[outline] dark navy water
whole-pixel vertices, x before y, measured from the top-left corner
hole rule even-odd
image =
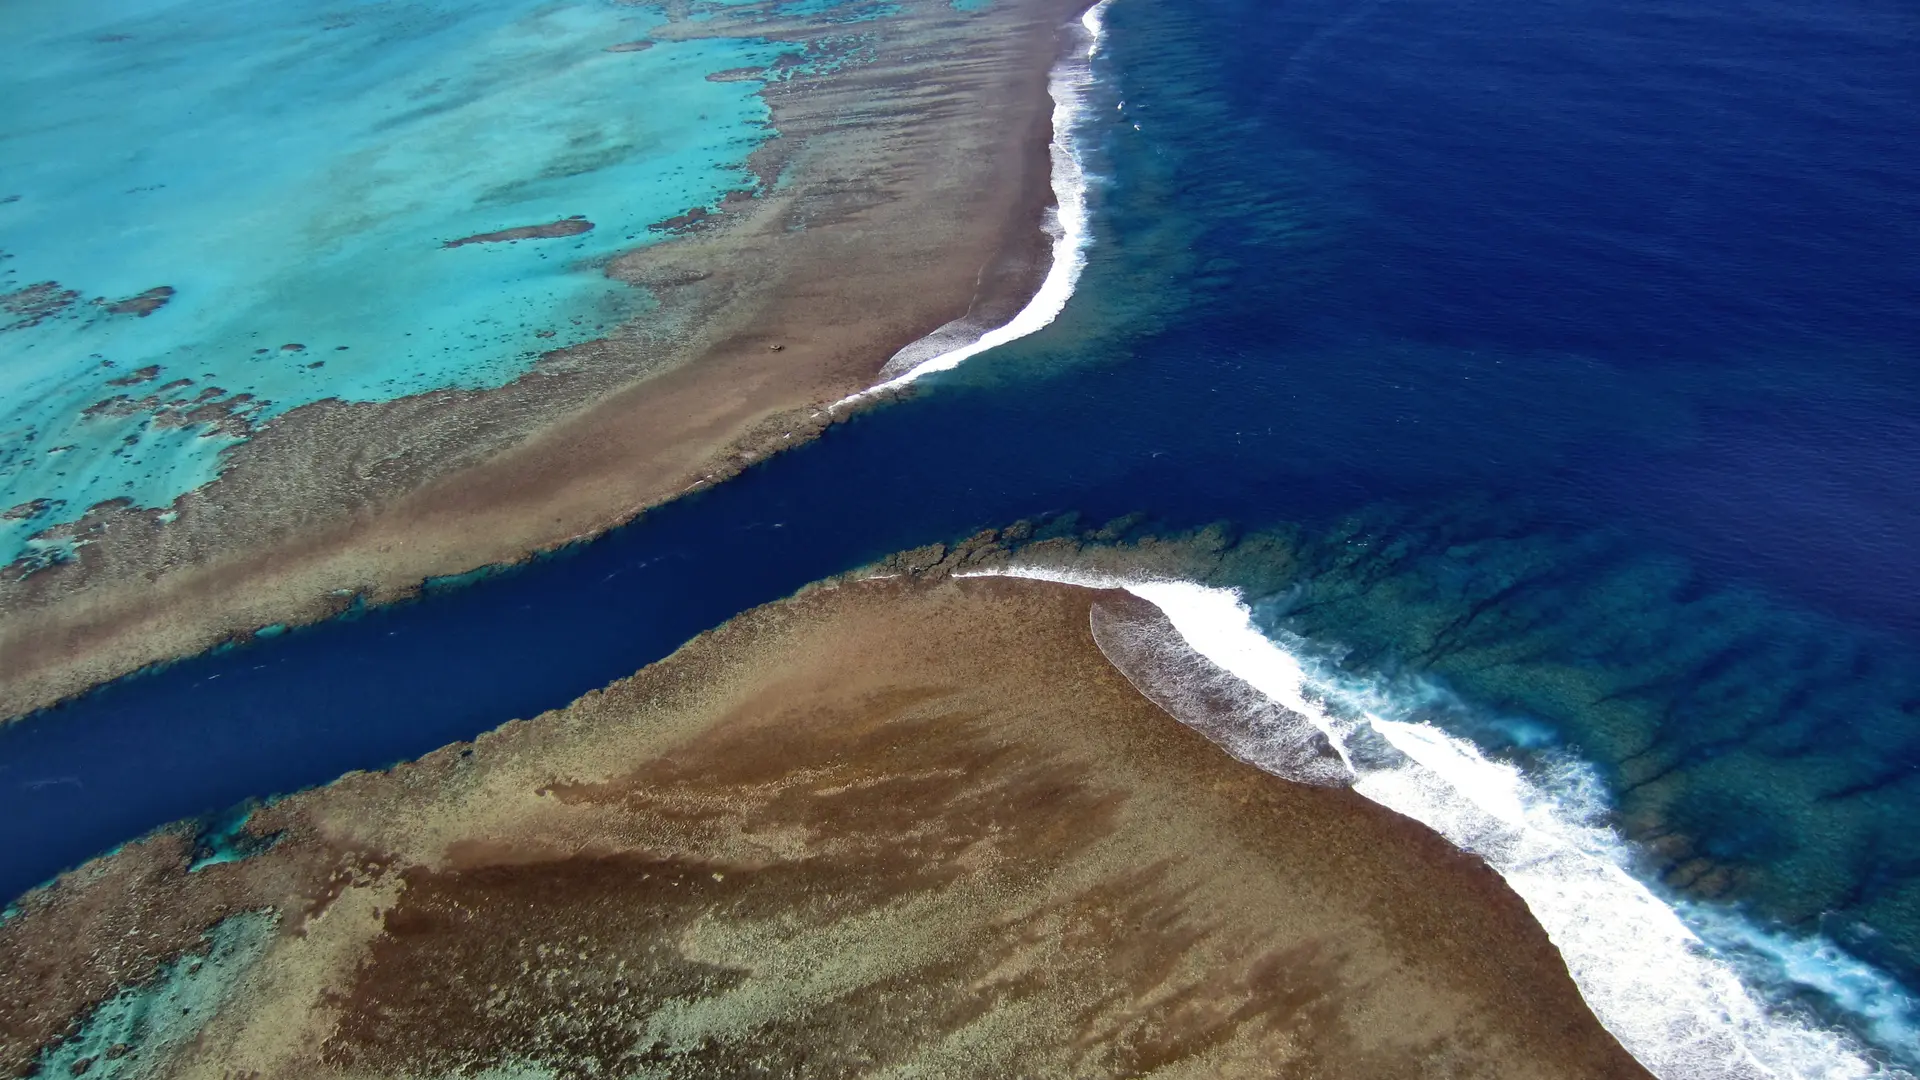
[[[1920,133],[1920,16],[1895,2],[1760,3],[1114,0],[1089,127],[1096,239],[1079,293],[1049,329],[930,381],[923,392],[594,543],[466,587],[174,665],[0,730],[0,891],[11,895],[155,825],[390,763],[565,702],[650,661],[738,611],[895,550],[1043,514],[1138,515],[1136,533],[1224,522],[1280,552],[1240,581],[1275,628],[1302,633],[1351,670],[1436,679],[1490,716],[1525,719],[1466,732],[1494,750],[1531,751],[1544,741],[1597,767],[1651,881],[1744,911],[1756,924],[1826,939],[1910,980],[1920,968],[1920,559]]]

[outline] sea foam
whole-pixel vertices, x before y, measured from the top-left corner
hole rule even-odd
[[[1281,775],[1306,761],[1309,782],[1339,782],[1302,749],[1321,739],[1336,753],[1357,793],[1433,828],[1454,844],[1483,858],[1520,895],[1561,953],[1578,988],[1598,1019],[1636,1059],[1663,1080],[1912,1078],[1842,1031],[1827,1029],[1791,999],[1811,991],[1852,1014],[1876,1040],[1905,1049],[1913,1037],[1913,1002],[1892,980],[1824,941],[1776,935],[1721,909],[1667,903],[1631,874],[1632,850],[1603,820],[1604,790],[1589,770],[1568,762],[1550,775],[1527,774],[1426,722],[1392,717],[1415,714],[1376,684],[1303,664],[1300,651],[1261,632],[1236,592],[1175,580],[1140,580],[1049,569],[1011,568],[994,574],[1125,590],[1160,609],[1177,634],[1161,667],[1178,667],[1178,654],[1190,649],[1261,695],[1237,730],[1224,733],[1216,712],[1202,731],[1236,756]],[[1158,683],[1154,665],[1139,662],[1145,643],[1137,625],[1122,639],[1095,614],[1095,638],[1136,685]],[[1197,692],[1218,704],[1228,693],[1187,673],[1181,683],[1142,690],[1184,721]]]
[[[1087,109],[1087,95],[1093,81],[1092,60],[1098,51],[1103,31],[1102,16],[1109,0],[1101,0],[1080,16],[1085,48],[1070,51],[1050,72],[1049,91],[1052,100],[1051,185],[1056,205],[1047,212],[1042,227],[1053,239],[1049,269],[1036,293],[1009,322],[983,332],[965,316],[902,348],[883,366],[879,383],[834,403],[835,408],[906,385],[930,373],[952,369],[973,356],[1027,336],[1047,326],[1059,315],[1074,291],[1086,262],[1086,250],[1091,238],[1087,197],[1088,180],[1077,132]]]

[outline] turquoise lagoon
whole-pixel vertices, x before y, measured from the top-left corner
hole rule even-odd
[[[719,70],[762,67],[801,47],[748,36],[649,42],[648,33],[668,20],[662,8],[586,0],[201,0],[84,0],[56,5],[0,0],[9,32],[1,42],[0,176],[0,515],[0,564],[67,557],[71,542],[37,535],[110,499],[158,509],[219,474],[223,453],[259,422],[319,400],[378,401],[439,389],[496,387],[527,372],[543,352],[589,339],[649,309],[652,298],[603,274],[604,259],[665,235],[647,227],[756,184],[745,160],[773,132],[759,79],[708,81]],[[578,235],[444,247],[449,240],[580,216],[594,227]],[[173,293],[145,315],[111,305],[165,286]]]

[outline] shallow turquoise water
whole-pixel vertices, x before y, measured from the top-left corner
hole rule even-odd
[[[496,387],[526,372],[543,351],[587,340],[651,306],[649,296],[603,276],[601,259],[661,237],[646,227],[755,184],[744,160],[771,132],[759,80],[708,82],[709,72],[765,65],[795,46],[742,37],[658,43],[639,51],[608,52],[666,21],[660,9],[590,0],[417,0],[337,4],[91,0],[52,12],[11,5],[0,49],[0,99],[36,103],[0,118],[0,294],[48,281],[77,292],[74,303],[38,321],[19,314],[0,342],[0,509],[47,500],[0,523],[0,564],[35,549],[30,535],[111,498],[156,508],[214,477],[239,433],[179,422],[186,408],[246,395],[233,410],[253,423],[321,399],[383,400],[439,388]],[[447,240],[579,215],[595,224],[591,232],[564,238],[442,247]],[[176,293],[148,316],[109,313],[90,300],[118,301],[164,285]],[[160,371],[130,386],[110,384],[152,364]],[[91,417],[85,410],[119,394],[129,400]]]

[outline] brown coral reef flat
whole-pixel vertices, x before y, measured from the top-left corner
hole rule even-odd
[[[756,18],[752,32],[832,63],[784,67],[763,91],[778,133],[749,159],[760,189],[661,230],[669,238],[612,262],[607,273],[652,291],[660,309],[605,339],[547,354],[528,375],[496,391],[442,391],[383,403],[318,402],[248,432],[215,483],[183,497],[164,515],[103,504],[62,534],[79,543],[77,559],[40,570],[19,564],[0,573],[0,718],[26,712],[152,662],[195,652],[265,624],[308,622],[342,608],[355,593],[377,601],[403,596],[425,578],[508,561],[594,533],[820,432],[830,421],[822,406],[869,385],[896,350],[963,315],[993,326],[1019,309],[1046,270],[1051,124],[1047,76],[1065,44],[1062,31],[1086,0],[1003,0],[980,12],[958,13],[944,0],[903,0],[896,15],[860,24],[856,56],[846,25],[770,21],[754,7],[704,23],[679,19],[654,32],[661,39],[742,32],[730,19]],[[18,306],[62,302],[56,290]]]
[[[1546,937],[1499,878],[1428,831],[1342,789],[1291,785],[1238,762],[1146,701],[1100,653],[1088,629],[1094,604],[1140,604],[1125,595],[1026,581],[895,578],[824,588],[746,614],[632,677],[569,706],[381,774],[357,774],[258,811],[248,829],[279,838],[265,853],[188,872],[192,834],[167,831],[61,878],[0,927],[0,1073],[35,1068],[177,1076],[932,1076],[1643,1077],[1589,1014]],[[220,982],[103,1035],[102,1000],[169,978]],[[269,930],[253,950],[217,943],[242,920]]]

